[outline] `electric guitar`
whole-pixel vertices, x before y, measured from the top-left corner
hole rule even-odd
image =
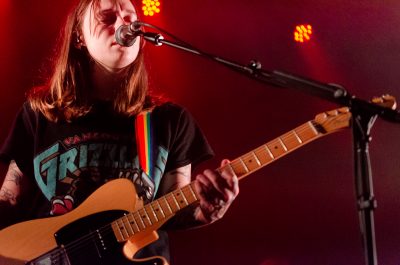
[[[180,210],[190,205],[198,202],[199,198],[194,188],[194,182],[172,192],[144,206],[142,201],[138,197],[132,182],[126,179],[118,179],[109,182],[99,188],[74,210],[62,216],[33,220],[13,225],[0,231],[0,265],[76,265],[91,264],[96,265],[129,264],[167,265],[166,260],[162,257],[153,257],[143,260],[133,260],[134,254],[143,247],[158,239],[157,229]],[[241,179],[308,143],[321,137],[340,130],[349,127],[351,116],[348,107],[319,114],[312,120],[249,152],[218,169],[218,171],[231,170]]]

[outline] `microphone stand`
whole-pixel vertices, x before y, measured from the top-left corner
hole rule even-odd
[[[157,46],[164,44],[217,62],[233,70],[265,84],[285,88],[294,88],[304,92],[344,106],[348,106],[352,113],[352,125],[354,156],[354,168],[356,195],[360,226],[365,259],[366,265],[377,265],[377,255],[375,238],[374,219],[374,210],[377,205],[373,190],[373,185],[369,152],[368,147],[371,140],[370,134],[374,121],[379,117],[389,122],[400,123],[400,112],[389,108],[374,104],[358,98],[352,95],[341,86],[334,84],[327,84],[276,70],[270,71],[263,70],[259,61],[251,61],[249,65],[244,65],[213,55],[203,52],[190,46],[167,40],[160,34],[156,33],[139,31],[135,33],[142,36],[146,40]]]

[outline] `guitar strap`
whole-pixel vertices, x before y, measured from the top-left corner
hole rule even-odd
[[[136,116],[135,125],[136,134],[137,152],[140,166],[144,173],[146,173],[150,178],[154,179],[153,173],[154,169],[154,155],[153,150],[154,150],[153,146],[154,142],[153,135],[153,130],[151,120],[151,115],[152,109],[148,110],[145,110],[141,112]]]

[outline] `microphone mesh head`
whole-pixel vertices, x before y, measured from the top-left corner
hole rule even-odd
[[[137,36],[133,34],[131,30],[129,25],[123,25],[119,27],[115,33],[115,38],[117,43],[122,46],[129,47],[133,45],[136,41]]]

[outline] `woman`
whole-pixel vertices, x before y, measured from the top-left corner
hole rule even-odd
[[[122,25],[131,23],[137,19],[136,9],[130,0],[81,0],[68,18],[52,76],[47,85],[32,90],[26,102],[17,116],[9,135],[0,152],[1,158],[10,164],[0,192],[0,222],[2,227],[24,220],[65,214],[75,208],[101,185],[115,178],[126,178],[132,180],[140,197],[147,203],[171,191],[190,183],[192,167],[211,156],[212,152],[203,135],[188,112],[173,103],[158,103],[148,94],[147,77],[143,60],[143,41],[140,37],[131,47],[121,47],[115,40],[115,31]],[[237,177],[230,171],[225,169],[221,174],[216,171],[207,170],[196,176],[195,190],[199,197],[199,203],[181,211],[162,228],[166,229],[187,228],[211,223],[221,218],[239,192]],[[150,119],[153,135],[150,140],[153,157],[150,171],[145,171],[138,161],[144,157],[138,157],[138,130],[143,129],[135,125],[136,116],[144,110],[151,110]],[[166,234],[160,231],[160,239],[137,253],[136,257],[162,255],[168,258],[168,245]],[[114,258],[112,264],[117,264]]]

